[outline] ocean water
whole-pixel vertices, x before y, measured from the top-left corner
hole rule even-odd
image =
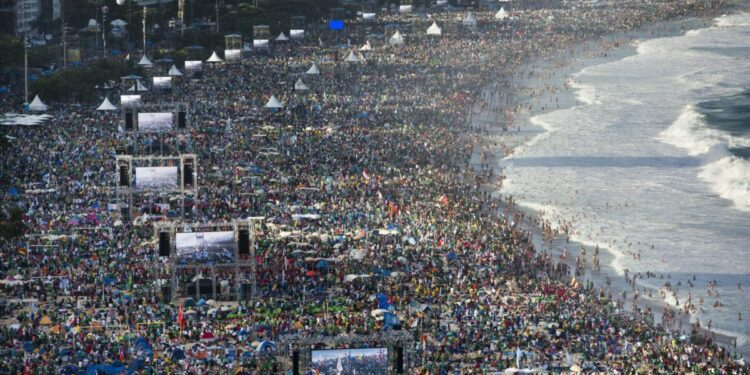
[[[703,305],[693,317],[706,326],[710,320],[715,331],[737,336],[739,349],[747,353],[750,345],[750,13],[721,16],[711,27],[690,31],[680,36],[636,41],[636,53],[617,61],[587,67],[573,75],[569,84],[575,92],[577,104],[571,108],[550,112],[530,118],[530,124],[540,132],[514,154],[499,162],[507,176],[503,189],[521,204],[542,212],[552,223],[573,222],[572,239],[587,244],[597,244],[613,253],[612,265],[619,273],[652,271],[665,277],[639,280],[641,286],[658,289],[668,280],[673,286],[681,282],[677,298],[683,305],[690,294],[697,305],[702,297]],[[714,281],[719,285],[708,292],[708,283]],[[670,298],[665,303],[675,304],[677,300]],[[718,300],[723,306],[713,307]]]

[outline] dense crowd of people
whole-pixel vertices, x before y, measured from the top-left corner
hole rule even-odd
[[[538,58],[559,53],[576,43],[666,19],[714,14],[715,1],[643,1],[640,5],[566,9],[512,10],[510,20],[497,21],[490,12],[476,12],[476,25],[463,25],[464,13],[434,14],[431,19],[383,14],[371,22],[356,21],[347,32],[328,31],[302,42],[276,43],[266,52],[252,52],[239,64],[205,64],[200,78],[181,77],[172,91],[144,93],[146,103],[189,102],[189,132],[154,135],[123,133],[121,114],[97,112],[91,107],[52,103],[53,120],[36,127],[2,127],[9,141],[0,161],[1,207],[20,206],[27,229],[23,236],[2,242],[3,325],[0,329],[0,372],[14,373],[154,371],[160,373],[268,373],[289,371],[289,348],[261,349],[285,335],[338,337],[404,330],[414,334],[407,350],[409,374],[480,373],[518,367],[546,371],[603,371],[621,373],[748,373],[750,369],[734,358],[731,352],[695,332],[677,335],[654,323],[646,313],[625,311],[621,300],[573,278],[573,269],[531,246],[530,234],[515,224],[511,201],[489,193],[497,175],[480,150],[490,128],[470,119],[482,113],[500,130],[515,108],[516,73]],[[152,221],[211,223],[256,218],[254,258],[242,254],[240,261],[256,263],[257,295],[239,303],[231,302],[238,285],[252,279],[251,268],[213,267],[209,264],[175,270],[167,257],[160,257]],[[127,145],[150,151],[144,144],[163,144],[157,154],[196,153],[198,194],[189,198],[183,217],[177,200],[164,193],[136,194],[132,210],[138,218],[124,218],[118,204],[115,153]],[[212,275],[218,282],[209,296],[188,287],[201,276]],[[392,24],[397,23],[406,37],[405,45],[388,46]],[[427,37],[423,32],[434,20],[444,28],[442,37]],[[176,299],[162,294],[174,271],[177,280]],[[285,105],[277,111],[263,107],[272,94]],[[306,92],[293,89],[298,78],[310,87]],[[321,74],[305,74],[314,63]],[[352,52],[360,62],[343,61]],[[368,40],[373,50],[358,50]]]

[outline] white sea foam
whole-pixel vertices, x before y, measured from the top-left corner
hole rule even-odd
[[[586,104],[589,105],[601,104],[602,102],[597,99],[597,94],[595,88],[592,86],[583,84],[579,82],[574,80],[570,80],[569,83],[570,87],[576,90],[576,96],[577,100]]]
[[[663,142],[686,150],[691,155],[700,155],[708,153],[714,147],[721,144],[721,134],[717,131],[707,128],[704,120],[704,116],[695,110],[693,106],[689,105],[684,108],[682,112],[669,128],[660,133],[657,139]]]
[[[739,14],[724,15],[715,19],[716,25],[720,27],[750,27],[750,21],[747,17],[748,13],[741,13]]]
[[[710,185],[713,192],[726,199],[730,200],[734,203],[734,207],[741,210],[750,212],[750,161],[733,156],[728,156],[703,167],[699,177]]]

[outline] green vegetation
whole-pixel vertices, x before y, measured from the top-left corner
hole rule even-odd
[[[140,74],[140,69],[127,62],[120,62],[109,60],[101,60],[91,65],[66,69],[58,72],[51,76],[41,78],[32,86],[32,91],[49,101],[66,102],[95,103],[98,99],[96,86],[101,85],[110,80],[119,81],[120,77],[133,73]]]
[[[7,213],[5,209],[0,209],[0,238],[5,240],[17,237],[23,235],[26,229],[26,225],[22,222],[23,212],[21,208],[14,206]]]

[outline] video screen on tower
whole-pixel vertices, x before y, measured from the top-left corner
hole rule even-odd
[[[183,263],[231,263],[234,259],[234,232],[230,231],[222,231],[218,232],[188,232],[176,234],[176,251],[179,261]]]
[[[388,348],[364,348],[361,349],[313,350],[311,370],[316,371],[322,375],[332,375],[379,374],[386,375],[388,372]]]
[[[178,172],[178,167],[137,167],[135,170],[135,187],[138,189],[150,190],[169,189],[176,189],[179,187]]]
[[[142,132],[166,132],[171,130],[173,126],[173,114],[170,112],[156,112],[152,113],[148,112],[138,113],[138,130]]]
[[[189,61],[185,61],[185,69],[190,72],[198,72],[202,70],[202,61],[196,60],[187,60]]]
[[[153,82],[154,88],[159,89],[170,89],[171,85],[172,77],[168,76],[163,76],[165,77],[153,77]]]
[[[241,50],[237,49],[229,49],[225,50],[225,61],[230,62],[239,62],[241,59]]]
[[[134,106],[140,104],[141,100],[141,95],[121,95],[120,98],[121,105],[124,107]]]

